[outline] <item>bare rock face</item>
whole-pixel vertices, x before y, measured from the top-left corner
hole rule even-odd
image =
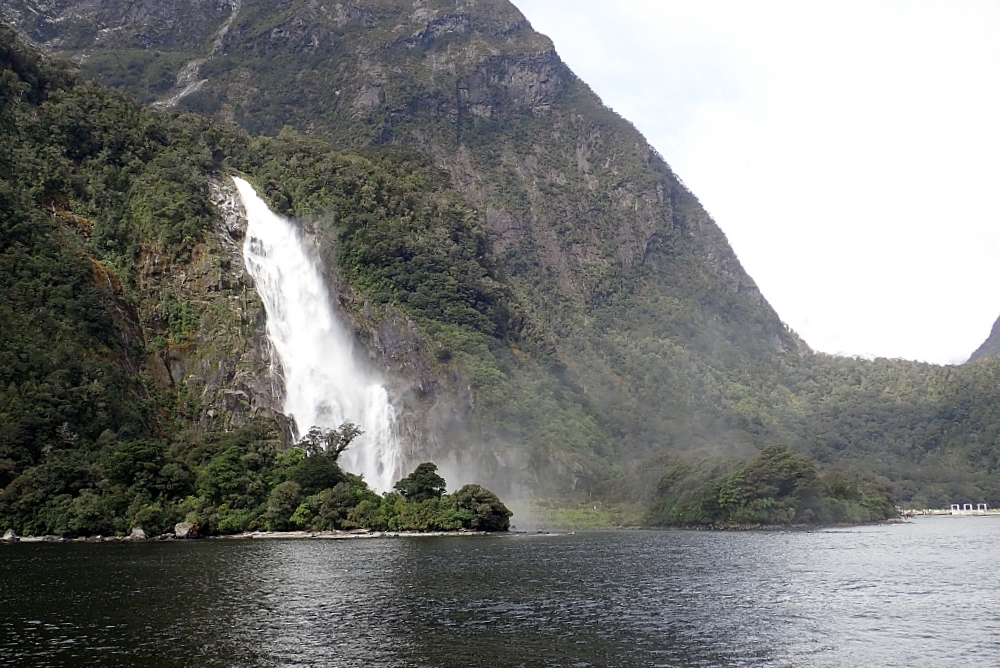
[[[4,534],[0,540],[0,541],[10,543],[17,542],[20,540],[16,533],[13,529],[8,529]]]
[[[146,533],[143,528],[139,527],[133,527],[131,534],[124,540],[135,541],[144,541],[148,538]]]
[[[474,423],[475,398],[467,383],[436,360],[434,347],[417,325],[395,308],[372,309],[371,304],[355,305],[357,297],[350,287],[333,281],[339,289],[338,298],[342,305],[341,312],[367,352],[370,364],[385,373],[386,387],[396,415],[397,436],[403,448],[403,468],[408,471],[421,461],[433,460],[452,481],[458,475],[488,481],[499,489],[505,489],[500,481],[515,478],[518,462],[498,459],[496,443],[490,446],[468,426]]]
[[[197,0],[8,0],[0,8],[0,14],[9,22],[17,26],[34,42],[46,50],[63,52],[95,49],[168,49],[189,50],[202,48],[230,14],[229,2],[206,2]]]
[[[199,425],[206,429],[229,429],[244,426],[257,417],[285,419],[281,412],[283,391],[279,365],[273,359],[266,336],[264,310],[243,262],[242,241],[246,228],[246,219],[233,185],[225,179],[212,179],[208,185],[219,214],[214,233],[195,249],[187,263],[179,266],[147,254],[142,267],[144,284],[151,293],[161,294],[166,290],[193,312],[198,322],[197,328],[179,341],[171,339],[147,358],[146,366],[160,390],[183,389],[200,407]],[[146,331],[155,332],[164,328],[159,307],[146,308],[144,315]]]
[[[178,523],[174,527],[174,536],[179,539],[190,539],[197,538],[198,534],[195,525],[187,521]]]

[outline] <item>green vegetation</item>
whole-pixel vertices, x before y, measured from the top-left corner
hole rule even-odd
[[[445,491],[445,480],[436,473],[437,467],[431,463],[426,463],[418,465],[414,472],[394,485],[394,489],[407,501],[419,502],[440,499]]]
[[[987,339],[971,356],[969,361],[973,362],[984,359],[988,357],[1000,354],[1000,317],[992,327],[990,335]]]
[[[647,518],[648,508],[643,504],[608,503],[598,499],[568,501],[563,498],[555,499],[534,499],[531,505],[542,525],[566,529],[594,529],[631,528],[651,526]]]
[[[730,527],[735,526],[767,526],[821,524],[841,522],[857,523],[888,519],[898,516],[890,483],[886,480],[833,471],[821,476],[813,459],[780,446],[769,446],[753,459],[721,475],[716,475],[718,464],[697,466],[687,462],[673,467],[660,479],[649,520],[653,525]]]
[[[567,445],[593,469],[609,468],[595,450],[612,451],[611,444],[576,388],[568,389],[558,376],[566,369],[556,355],[552,334],[518,298],[495,256],[480,217],[450,185],[449,177],[417,151],[389,147],[342,153],[319,141],[286,129],[277,138],[256,138],[230,152],[229,164],[247,173],[277,212],[294,216],[318,234],[325,263],[361,297],[355,304],[379,307],[383,316],[391,309],[406,316],[427,340],[423,361],[438,377],[462,380],[448,383],[471,388],[477,412],[469,417],[498,448],[513,443],[528,443],[529,467],[541,471],[554,458],[564,458]]]
[[[205,314],[183,295],[167,290],[147,268],[151,264],[184,266],[205,243],[214,210],[208,199],[206,175],[223,168],[222,158],[267,177],[270,165],[289,157],[278,140],[251,141],[238,130],[224,130],[197,116],[151,114],[125,95],[86,82],[61,66],[49,64],[5,31],[3,39],[0,117],[9,149],[0,159],[0,206],[3,210],[0,276],[5,294],[0,352],[0,525],[28,533],[123,533],[137,523],[156,533],[180,519],[193,519],[206,533],[239,531],[251,526],[283,528],[503,529],[510,514],[488,490],[469,486],[458,496],[409,501],[394,493],[387,502],[337,465],[336,459],[355,433],[308,433],[300,449],[282,450],[274,428],[257,424],[227,432],[201,432],[194,426],[200,412],[185,395],[185,386],[157,387],[145,351],[160,354],[196,343]],[[386,157],[332,154],[326,146],[312,146],[334,178],[330,191],[338,194],[344,223],[341,265],[360,286],[381,286],[386,302],[408,307],[428,321],[456,320],[455,330],[482,337],[512,328],[502,284],[485,264],[485,241],[471,213],[420,155],[404,154],[395,162]],[[351,237],[382,221],[388,206],[391,248],[369,253]],[[424,221],[417,235],[399,221]],[[407,247],[393,267],[383,261]]]
[[[168,93],[174,85],[177,73],[193,55],[185,52],[175,53],[134,49],[128,50],[99,53],[85,60],[81,68],[81,73],[89,78],[98,78],[107,86],[126,89],[144,104],[152,102]]]
[[[251,526],[338,528],[344,526],[419,528],[501,527],[484,495],[470,490],[457,501],[443,496],[418,508],[396,495],[387,503],[337,466],[336,459],[354,433],[308,434],[301,448],[283,452],[273,427],[257,425],[225,432],[202,433],[193,426],[199,411],[189,405],[184,386],[157,387],[147,366],[144,348],[158,354],[195,343],[204,315],[185,297],[165,289],[141,266],[156,263],[184,265],[204,243],[214,210],[208,199],[205,175],[219,169],[225,152],[246,167],[251,144],[240,131],[225,131],[196,116],[151,114],[125,95],[86,82],[61,66],[48,63],[5,31],[0,56],[0,118],[8,148],[0,159],[0,283],[4,292],[0,352],[0,525],[24,532],[74,535],[124,533],[137,523],[154,533],[188,517],[209,533],[239,531]],[[474,301],[468,309],[452,283],[436,314],[468,312],[469,322],[492,331],[507,321]],[[475,265],[477,237],[462,232],[470,214],[459,210],[448,224],[456,244],[473,243],[461,261]],[[346,177],[364,182],[377,166],[358,156],[359,168]],[[434,221],[456,206],[453,194],[449,204],[426,209]],[[392,284],[406,269],[379,280]],[[472,275],[489,280],[485,270],[472,269]],[[378,266],[371,260],[357,274]],[[486,283],[479,293],[498,289]]]
[[[396,486],[407,493],[375,494],[361,478],[341,470],[336,458],[361,431],[349,423],[336,430],[313,429],[298,445],[282,451],[275,424],[263,422],[225,434],[185,432],[166,442],[148,440],[119,443],[108,433],[101,438],[100,449],[92,452],[69,451],[27,470],[0,494],[0,529],[14,528],[18,533],[72,536],[128,534],[137,525],[152,535],[169,532],[177,522],[188,521],[203,535],[229,534],[255,530],[334,530],[367,529],[387,531],[507,531],[511,513],[493,493],[477,485],[467,485],[451,495],[444,493],[445,481],[435,474],[436,466],[426,462]]]
[[[109,443],[163,451],[163,444],[199,417],[184,383],[171,380],[161,358],[173,347],[182,350],[197,338],[209,297],[191,300],[189,288],[175,292],[166,285],[176,267],[183,269],[206,244],[216,211],[209,198],[206,175],[221,168],[221,146],[230,136],[199,117],[155,114],[140,107],[129,95],[85,81],[61,62],[49,62],[22,44],[9,29],[0,27],[0,119],[5,143],[0,165],[0,317],[0,488],[10,505],[41,511],[48,501],[67,503],[86,485]],[[233,292],[221,282],[214,299],[227,300]],[[159,381],[153,373],[157,363],[162,371]],[[19,486],[33,491],[27,499]],[[48,515],[65,516],[65,509]]]
[[[375,303],[399,306],[425,323],[435,322],[501,339],[517,335],[520,329],[510,289],[489,251],[486,235],[474,212],[450,186],[448,176],[415,151],[387,149],[360,154],[336,152],[328,144],[287,131],[275,139],[254,139],[242,154],[230,155],[230,164],[252,173],[257,186],[277,212],[311,222],[329,243],[324,250],[334,249],[328,265],[336,268],[338,276]]]
[[[606,109],[505,2],[464,8],[431,0],[426,9],[440,12],[419,36],[397,32],[415,10],[409,1],[377,0],[328,22],[300,0],[277,5],[248,0],[218,54],[202,66],[209,83],[184,105],[243,125],[243,129],[190,114],[151,112],[126,95],[88,82],[64,64],[42,60],[7,31],[0,35],[0,290],[0,522],[34,531],[123,531],[139,517],[152,528],[189,515],[208,531],[237,531],[240,527],[413,526],[496,526],[501,513],[480,490],[410,500],[408,489],[379,498],[338,467],[323,433],[285,452],[271,427],[251,419],[255,409],[242,388],[225,401],[207,398],[209,378],[224,388],[239,375],[223,366],[260,333],[259,312],[212,233],[217,216],[207,182],[232,170],[246,175],[277,211],[295,216],[316,237],[340,305],[370,349],[401,334],[399,349],[377,351],[417,388],[421,408],[447,406],[468,431],[447,446],[552,502],[549,510],[575,523],[620,524],[647,508],[650,523],[693,525],[864,520],[880,516],[893,494],[903,506],[941,506],[957,500],[1000,504],[1000,359],[993,355],[963,367],[939,367],[897,360],[858,361],[814,354],[780,323],[699,203],[633,128]],[[167,69],[205,52],[211,29],[155,49],[99,47],[85,68],[150,100],[165,90]],[[264,373],[244,365],[243,377]]]

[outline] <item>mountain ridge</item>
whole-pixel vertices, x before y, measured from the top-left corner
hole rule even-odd
[[[996,355],[1000,352],[1000,318],[998,318],[991,330],[990,334],[980,347],[975,350],[967,361],[967,363],[975,362]]]

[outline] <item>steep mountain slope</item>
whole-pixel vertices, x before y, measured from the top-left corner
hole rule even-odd
[[[970,357],[968,362],[974,362],[1000,353],[1000,318],[998,318],[991,331],[990,335],[987,339]]]
[[[735,300],[762,309],[774,349],[791,341],[742,270],[720,232],[639,134],[606,109],[560,61],[548,40],[537,34],[508,2],[419,4],[383,1],[357,6],[318,6],[308,3],[242,3],[214,58],[204,19],[187,21],[160,39],[148,33],[162,18],[135,10],[132,3],[100,2],[102,16],[121,16],[112,39],[95,34],[90,44],[51,39],[51,31],[73,18],[87,22],[73,3],[48,3],[46,28],[21,25],[34,38],[84,58],[85,71],[116,74],[88,63],[140,41],[149,49],[174,49],[202,41],[206,84],[181,103],[235,120],[253,132],[274,132],[290,124],[344,146],[399,143],[421,146],[446,168],[475,205],[484,207],[500,252],[513,247],[532,260],[548,252],[547,265],[559,268],[559,276],[544,282],[562,298],[593,301],[596,286],[620,269],[629,273],[669,252],[671,243],[683,239],[695,256],[696,270],[741,296]],[[167,3],[159,8],[175,20],[189,10],[185,3]],[[555,218],[579,236],[564,240],[566,230],[553,229]],[[540,231],[532,227],[535,218],[542,219]]]
[[[0,160],[0,278],[4,326],[0,335],[0,510],[5,525],[42,532],[86,530],[93,515],[113,514],[109,498],[135,514],[157,505],[151,496],[109,494],[101,464],[121,449],[159,447],[185,427],[215,423],[233,430],[276,413],[269,382],[262,388],[251,369],[267,369],[267,348],[253,323],[261,309],[227,269],[232,243],[214,212],[205,172],[214,168],[211,153],[200,139],[205,125],[152,117],[125,95],[86,83],[59,64],[44,64],[35,52],[20,46],[10,30],[0,26],[0,119],[6,148]],[[96,530],[110,530],[101,519]]]
[[[396,238],[416,253],[390,268],[364,261],[367,243],[344,254],[359,285],[370,279],[391,294],[419,269],[423,280],[410,290],[434,303],[438,322],[447,310],[452,335],[483,330],[502,337],[515,308],[479,250],[484,237],[458,197],[425,162],[337,153],[316,142],[256,139],[193,115],[160,114],[141,107],[127,95],[86,82],[63,64],[47,62],[0,26],[0,121],[8,149],[0,159],[0,276],[5,321],[0,346],[0,529],[57,534],[126,533],[135,525],[159,532],[186,517],[215,532],[268,526],[269,492],[299,470],[294,454],[279,454],[289,430],[280,412],[280,377],[273,373],[260,302],[244,270],[240,247],[246,222],[222,171],[225,158],[266,184],[270,164],[286,162],[285,144],[295,146],[296,158],[336,173],[342,228],[361,235],[373,191],[351,185],[380,183],[377,202],[391,201],[395,212],[418,227],[426,241]],[[417,327],[405,320],[395,325],[392,312],[373,304],[356,315],[377,324],[378,349],[390,353],[403,366],[420,357],[409,353],[405,333]],[[331,488],[344,477],[335,470],[323,481]],[[468,292],[478,297],[471,307],[461,300]],[[444,283],[445,290],[423,291],[424,286]]]
[[[305,2],[87,2],[12,0],[2,10],[34,41],[81,62],[83,71],[135,92],[144,101],[158,100],[278,137],[217,146],[217,160],[248,173],[277,210],[296,215],[317,235],[342,310],[377,364],[397,377],[396,397],[406,409],[413,448],[463,467],[472,459],[531,488],[563,493],[573,488],[624,500],[645,500],[683,452],[726,453],[743,460],[769,442],[788,444],[831,466],[849,463],[896,479],[903,499],[923,503],[961,493],[998,500],[995,365],[968,371],[895,361],[866,362],[815,355],[779,321],[700,204],[632,126],[605,108],[509,3],[379,0],[362,4]],[[470,311],[443,297],[448,281],[427,280],[428,272],[449,275],[467,286]],[[418,190],[413,211],[436,212],[416,218],[393,208],[406,189]],[[363,153],[346,158],[315,138]]]
[[[804,345],[785,328],[739,264],[718,227],[638,133],[609,110],[562,64],[548,40],[536,33],[509,3],[411,3],[383,1],[358,6],[244,2],[216,48],[206,28],[148,43],[151,50],[203,41],[202,88],[182,99],[180,105],[237,122],[254,132],[275,132],[288,124],[348,147],[392,143],[414,146],[431,155],[484,219],[493,250],[540,335],[553,344],[548,364],[557,385],[528,394],[557,394],[573,417],[532,413],[536,400],[514,401],[506,383],[479,389],[478,406],[494,409],[484,437],[506,443],[533,443],[535,468],[548,462],[586,477],[614,461],[648,455],[667,444],[682,448],[723,441],[732,446],[748,445],[745,435],[731,434],[717,397],[735,381],[724,373],[705,384],[712,371],[806,351]],[[88,46],[77,42],[67,52],[86,56],[84,68],[118,82],[116,72],[94,65],[150,34],[151,19],[124,11],[126,3],[104,2],[102,12],[122,17],[112,41],[95,38]],[[72,2],[50,7],[49,29],[79,14]],[[39,28],[23,26],[37,41],[52,36]],[[566,458],[567,443],[582,452]],[[291,196],[286,210],[298,210]]]

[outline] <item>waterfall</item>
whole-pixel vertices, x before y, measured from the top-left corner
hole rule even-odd
[[[345,325],[338,319],[317,262],[311,259],[296,227],[286,219],[273,213],[245,180],[234,178],[248,221],[243,251],[245,263],[265,307],[267,334],[283,370],[285,393],[283,411],[293,421],[297,438],[313,427],[336,428],[346,421],[354,422],[364,431],[341,456],[340,463],[348,471],[362,475],[371,487],[380,492],[389,490],[400,474],[401,454],[394,427],[395,415],[384,386],[357,362],[353,354],[353,337]]]

